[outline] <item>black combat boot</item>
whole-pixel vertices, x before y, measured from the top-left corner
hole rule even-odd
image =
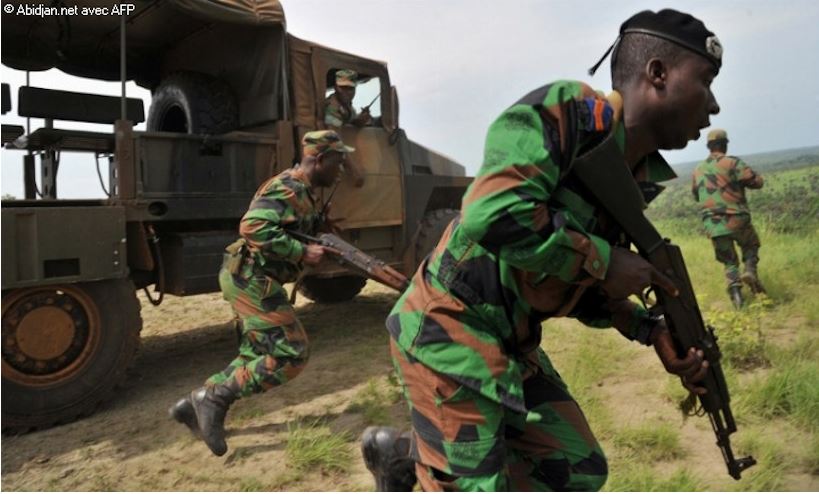
[[[195,411],[189,396],[181,399],[169,409],[169,416],[178,422],[186,425],[195,436],[200,437],[201,433]]]
[[[736,309],[740,309],[743,304],[743,299],[741,291],[741,285],[733,285],[728,288],[729,295],[733,304]]]
[[[393,427],[372,427],[366,428],[363,434],[361,448],[366,467],[373,475],[375,479],[375,490],[383,492],[411,492],[417,480],[415,473],[415,462],[410,456],[410,432],[401,433]]]
[[[227,445],[225,441],[224,421],[229,407],[237,398],[237,393],[228,386],[223,384],[200,388],[191,392],[190,402],[194,411],[202,439],[216,456],[223,456],[227,450]]]
[[[765,289],[759,280],[756,271],[755,267],[749,267],[746,263],[746,268],[741,276],[741,280],[750,287],[751,291],[755,294],[766,293]]]

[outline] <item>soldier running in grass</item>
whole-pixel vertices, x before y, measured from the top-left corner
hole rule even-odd
[[[367,428],[362,439],[362,452],[379,490],[411,490],[417,478],[423,490],[521,491],[538,490],[600,490],[608,474],[607,460],[576,401],[541,347],[541,322],[552,317],[573,317],[593,328],[615,327],[625,338],[653,347],[666,370],[681,377],[686,388],[701,395],[705,390],[693,384],[703,379],[708,367],[701,350],[692,348],[679,358],[664,322],[627,298],[653,284],[676,296],[676,289],[666,277],[628,247],[619,228],[583,194],[569,173],[573,159],[613,134],[621,150],[611,155],[612,167],[627,162],[648,203],[657,194],[656,182],[675,177],[657,150],[684,148],[720,109],[709,87],[721,67],[722,49],[715,35],[694,17],[674,10],[640,12],[623,23],[612,56],[613,93],[606,97],[580,82],[558,81],[534,90],[502,113],[489,128],[482,167],[464,197],[461,215],[448,226],[436,248],[424,261],[387,320],[392,357],[409,406],[412,423],[411,436],[386,427]]]
[[[177,402],[169,411],[172,418],[188,426],[195,435],[200,436],[215,455],[220,456],[226,452],[224,421],[229,407],[237,399],[260,393],[294,379],[304,368],[308,359],[308,338],[282,285],[296,280],[304,265],[318,265],[325,253],[325,248],[315,244],[305,244],[287,234],[291,230],[310,235],[314,234],[321,221],[321,205],[317,203],[314,194],[315,188],[332,186],[341,176],[346,155],[355,150],[345,145],[334,130],[307,132],[303,139],[303,157],[298,167],[287,170],[263,183],[258,190],[240,224],[240,239],[229,247],[219,278],[223,295],[241,321],[242,331],[238,356],[222,371],[208,378],[205,384]]]
[[[717,260],[724,265],[729,295],[736,308],[741,308],[743,301],[741,290],[743,282],[748,285],[753,293],[764,293],[764,288],[759,280],[757,271],[760,243],[759,238],[751,222],[751,216],[745,194],[745,188],[758,189],[764,185],[763,177],[755,172],[743,161],[736,157],[727,155],[728,134],[722,129],[714,129],[708,133],[707,146],[710,152],[708,158],[699,164],[693,172],[692,183],[692,192],[701,209],[704,228],[712,242]],[[739,261],[734,245],[735,241],[740,247],[744,264],[744,271],[740,276]]]

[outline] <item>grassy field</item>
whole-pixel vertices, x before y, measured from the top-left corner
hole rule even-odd
[[[677,405],[686,395],[676,379],[664,374],[654,356],[612,334],[596,335],[567,320],[545,324],[544,345],[567,380],[609,455],[611,474],[605,490],[622,491],[763,490],[816,490],[819,486],[819,340],[816,329],[819,324],[819,262],[819,166],[769,173],[765,189],[750,192],[750,201],[761,243],[760,275],[769,293],[755,298],[742,311],[733,310],[726,295],[721,266],[715,261],[710,242],[702,234],[687,183],[675,183],[649,211],[660,231],[681,246],[706,321],[716,327],[739,430],[732,438],[736,456],[751,454],[759,461],[737,484],[728,477],[706,418],[683,418]],[[610,389],[617,386],[632,398],[625,402]]]

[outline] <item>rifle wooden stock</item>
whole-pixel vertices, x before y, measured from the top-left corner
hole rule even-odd
[[[720,362],[721,356],[713,328],[705,326],[679,247],[663,239],[643,213],[645,204],[642,193],[631,174],[627,162],[615,158],[622,155],[612,133],[602,143],[573,161],[570,171],[585,187],[584,195],[601,206],[622,229],[644,258],[673,281],[680,294],[676,297],[670,296],[658,287],[652,287],[658,302],[650,311],[662,314],[674,341],[678,356],[684,357],[691,346],[701,349],[709,363],[708,372],[703,382],[697,384],[707,389],[707,393],[699,397],[702,409],[708,415],[730,474],[734,479],[740,479],[742,471],[757,462],[751,457],[736,459],[731,448],[729,435],[737,430],[730,407],[730,396]]]
[[[293,231],[287,231],[288,234],[302,241],[313,243],[329,248],[328,252],[336,261],[345,266],[354,268],[369,278],[402,293],[409,285],[409,280],[402,274],[382,261],[369,255],[335,235],[328,233],[323,233],[316,237]]]

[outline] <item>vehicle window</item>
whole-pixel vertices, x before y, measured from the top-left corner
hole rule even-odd
[[[377,78],[372,78],[362,82],[361,81],[356,89],[356,94],[353,100],[353,106],[358,113],[364,107],[371,104],[370,109],[371,115],[375,118],[381,116],[381,98],[376,99],[373,104],[373,100],[380,94],[380,80]]]
[[[379,78],[375,77],[359,76],[355,90],[355,94],[352,101],[352,106],[356,113],[360,113],[364,107],[369,106],[371,116],[376,119],[382,115],[382,104],[381,97],[375,98],[379,95],[381,87],[381,82]],[[325,92],[325,99],[335,93],[335,88],[331,84]],[[330,72],[335,74],[335,68]],[[328,73],[328,80],[332,79]]]

